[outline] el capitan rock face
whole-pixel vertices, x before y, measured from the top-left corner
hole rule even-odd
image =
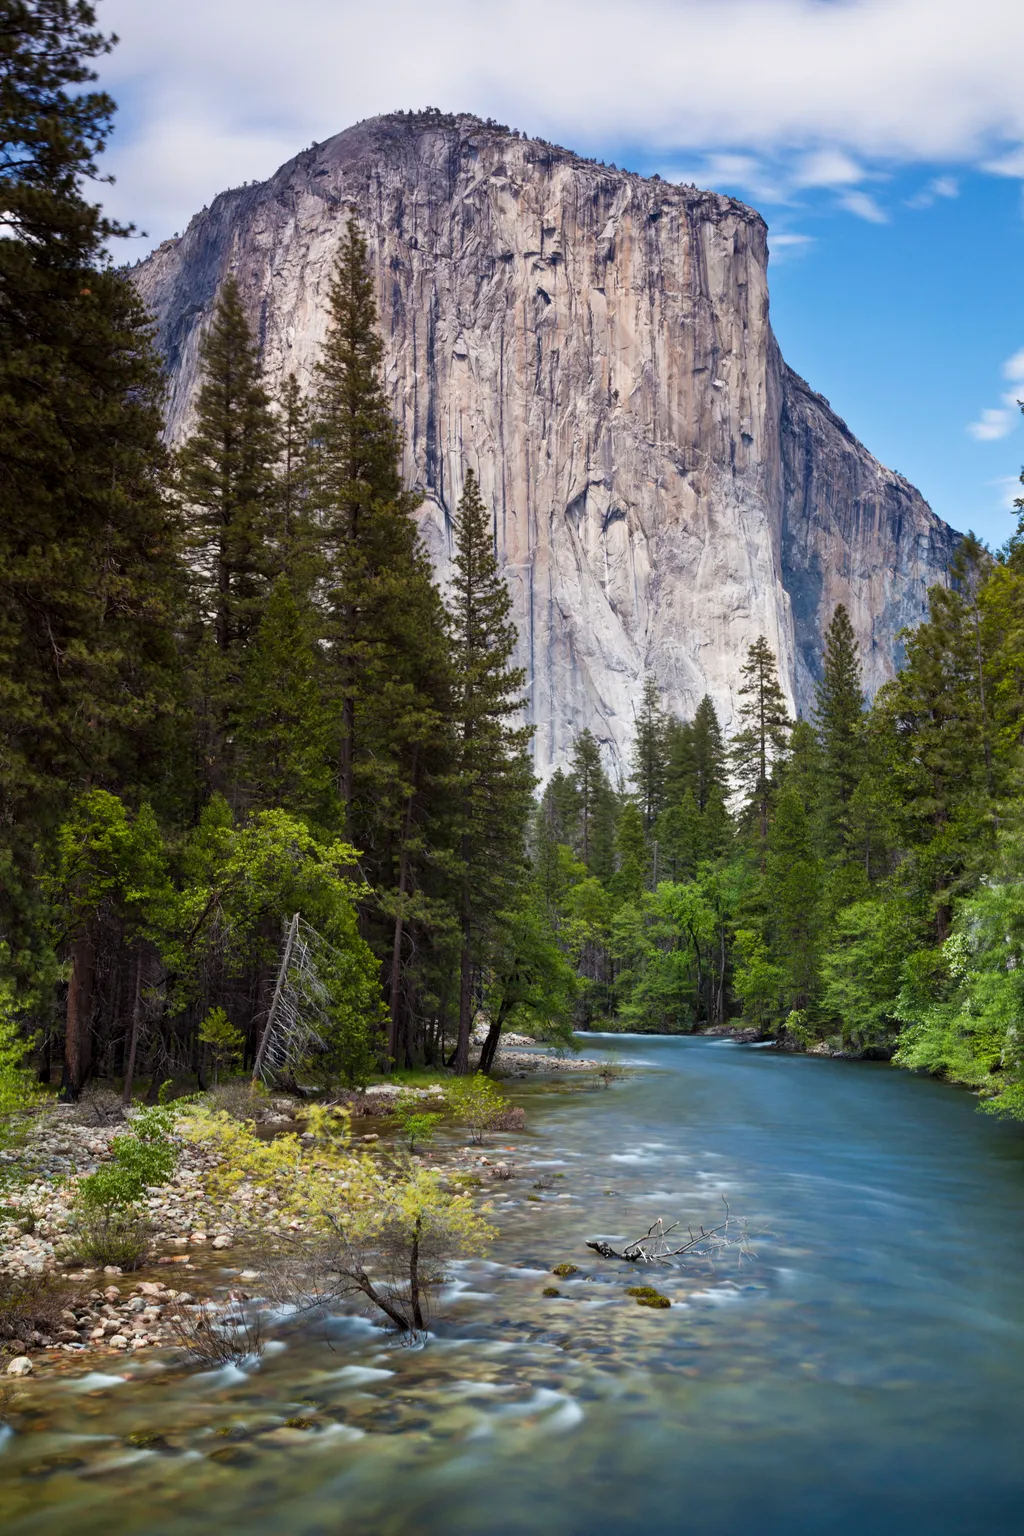
[[[768,320],[766,225],[756,213],[732,199],[606,168],[468,117],[401,114],[365,122],[297,156],[267,182],[224,193],[136,270],[135,280],[157,319],[170,370],[169,429],[176,440],[188,428],[202,332],[225,273],[236,273],[272,380],[293,372],[307,386],[325,333],[327,289],[346,218],[354,210],[369,240],[387,349],[387,381],[405,438],[407,480],[424,490],[421,527],[442,579],[449,555],[450,518],[468,465],[478,472],[515,600],[539,774],[564,761],[576,730],[593,728],[613,764],[625,764],[639,690],[648,671],[658,677],[668,706],[687,716],[708,691],[728,726],[747,645],[763,632],[780,658],[780,673],[795,706],[809,710],[823,632],[838,601],[846,603],[861,643],[870,691],[891,675],[896,632],[923,616],[927,586],[941,579],[957,539],[906,481],[881,466],[781,357]]]

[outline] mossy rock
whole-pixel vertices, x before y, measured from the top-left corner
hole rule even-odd
[[[626,1294],[634,1298],[638,1305],[645,1306],[655,1309],[665,1309],[671,1307],[671,1301],[650,1285],[640,1285],[627,1288]]]
[[[209,1453],[209,1460],[220,1464],[240,1466],[247,1466],[251,1464],[253,1458],[240,1447],[235,1445],[225,1445]]]
[[[289,1418],[285,1421],[285,1427],[293,1429],[306,1430],[310,1430],[315,1428],[315,1421],[306,1417],[297,1416]]]
[[[556,1287],[548,1286],[543,1289],[542,1295],[547,1298],[555,1298],[560,1297],[561,1293]]]
[[[535,1194],[528,1194],[526,1198],[528,1202],[542,1203],[542,1197]]]
[[[160,1449],[167,1449],[167,1443],[163,1436],[158,1433],[141,1431],[131,1433],[126,1436],[126,1443],[137,1449],[143,1450]]]
[[[563,1278],[579,1273],[579,1267],[571,1263],[560,1263],[552,1269],[552,1273],[557,1276]]]

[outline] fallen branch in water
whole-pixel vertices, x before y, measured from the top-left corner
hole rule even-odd
[[[669,1236],[679,1228],[678,1222],[666,1227],[663,1219],[659,1218],[642,1238],[627,1244],[621,1252],[614,1249],[605,1240],[588,1241],[587,1246],[603,1257],[631,1263],[657,1264],[696,1251],[704,1244],[709,1246],[700,1256],[710,1260],[726,1248],[739,1247],[741,1258],[748,1255],[746,1225],[742,1224],[738,1238],[730,1235],[731,1214],[728,1201],[723,1198],[726,1215],[723,1221],[711,1229],[700,1228],[697,1235],[688,1227],[688,1240],[676,1248],[668,1247]]]

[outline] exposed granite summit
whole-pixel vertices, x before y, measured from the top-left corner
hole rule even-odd
[[[565,759],[575,731],[589,725],[605,744],[611,764],[624,764],[643,675],[653,671],[672,707],[686,714],[709,691],[727,725],[733,717],[738,670],[749,642],[763,632],[777,652],[790,699],[807,711],[824,629],[837,602],[846,602],[860,640],[871,691],[891,674],[896,632],[922,617],[927,586],[941,579],[957,538],[908,482],[878,464],[822,399],[784,364],[768,320],[767,229],[760,215],[731,198],[613,170],[473,118],[424,113],[373,118],[301,153],[266,182],[226,192],[136,270],[136,282],[157,318],[170,369],[170,428],[176,439],[188,427],[201,335],[223,275],[235,271],[274,379],[292,371],[307,384],[325,331],[329,276],[348,212],[354,210],[369,238],[387,344],[387,378],[406,443],[406,474],[424,490],[423,532],[442,576],[449,556],[450,517],[471,464],[495,513],[496,537],[514,595],[540,774]]]

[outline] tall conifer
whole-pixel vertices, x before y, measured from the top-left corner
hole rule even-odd
[[[748,658],[741,670],[743,682],[739,690],[741,702],[738,713],[743,727],[732,740],[731,757],[734,773],[746,797],[748,813],[754,818],[763,850],[767,838],[772,787],[772,768],[784,753],[792,724],[778,680],[775,656],[763,635],[748,648]]]
[[[864,748],[865,704],[858,644],[845,606],[839,604],[826,634],[822,677],[817,686],[814,719],[822,744],[823,807],[826,839],[830,852],[837,853],[849,844],[849,808],[864,768]]]
[[[461,935],[459,1017],[455,1071],[468,1072],[474,975],[493,915],[505,901],[523,857],[525,828],[533,779],[527,753],[532,729],[513,723],[521,708],[525,673],[511,664],[518,636],[511,618],[511,598],[494,554],[491,525],[473,471],[469,470],[453,526],[454,552],[450,602],[454,684],[454,717],[458,769],[460,890],[459,915]]]
[[[177,485],[186,515],[189,547],[201,614],[221,655],[240,654],[255,633],[274,573],[275,504],[277,497],[275,467],[279,452],[278,428],[263,381],[257,348],[248,324],[236,279],[231,275],[224,281],[201,353],[202,381],[196,404],[196,428],[178,454]]]
[[[108,51],[111,43],[95,30],[95,11],[83,0],[11,0],[1,8],[0,59],[0,479],[0,927],[22,983],[28,983],[39,938],[32,935],[36,857],[77,790],[124,779],[168,793],[167,767],[155,727],[174,695],[173,615],[177,526],[161,495],[160,376],[147,319],[130,281],[103,254],[107,240],[124,232],[83,195],[111,127],[112,101],[87,87],[96,77],[90,62]],[[68,1011],[69,1092],[75,1093],[92,1011],[94,950],[87,920],[72,940]]]
[[[632,777],[645,829],[651,829],[665,803],[666,778],[668,766],[666,743],[666,721],[656,680],[651,676],[645,680],[640,707],[636,719],[636,727],[631,757]]]

